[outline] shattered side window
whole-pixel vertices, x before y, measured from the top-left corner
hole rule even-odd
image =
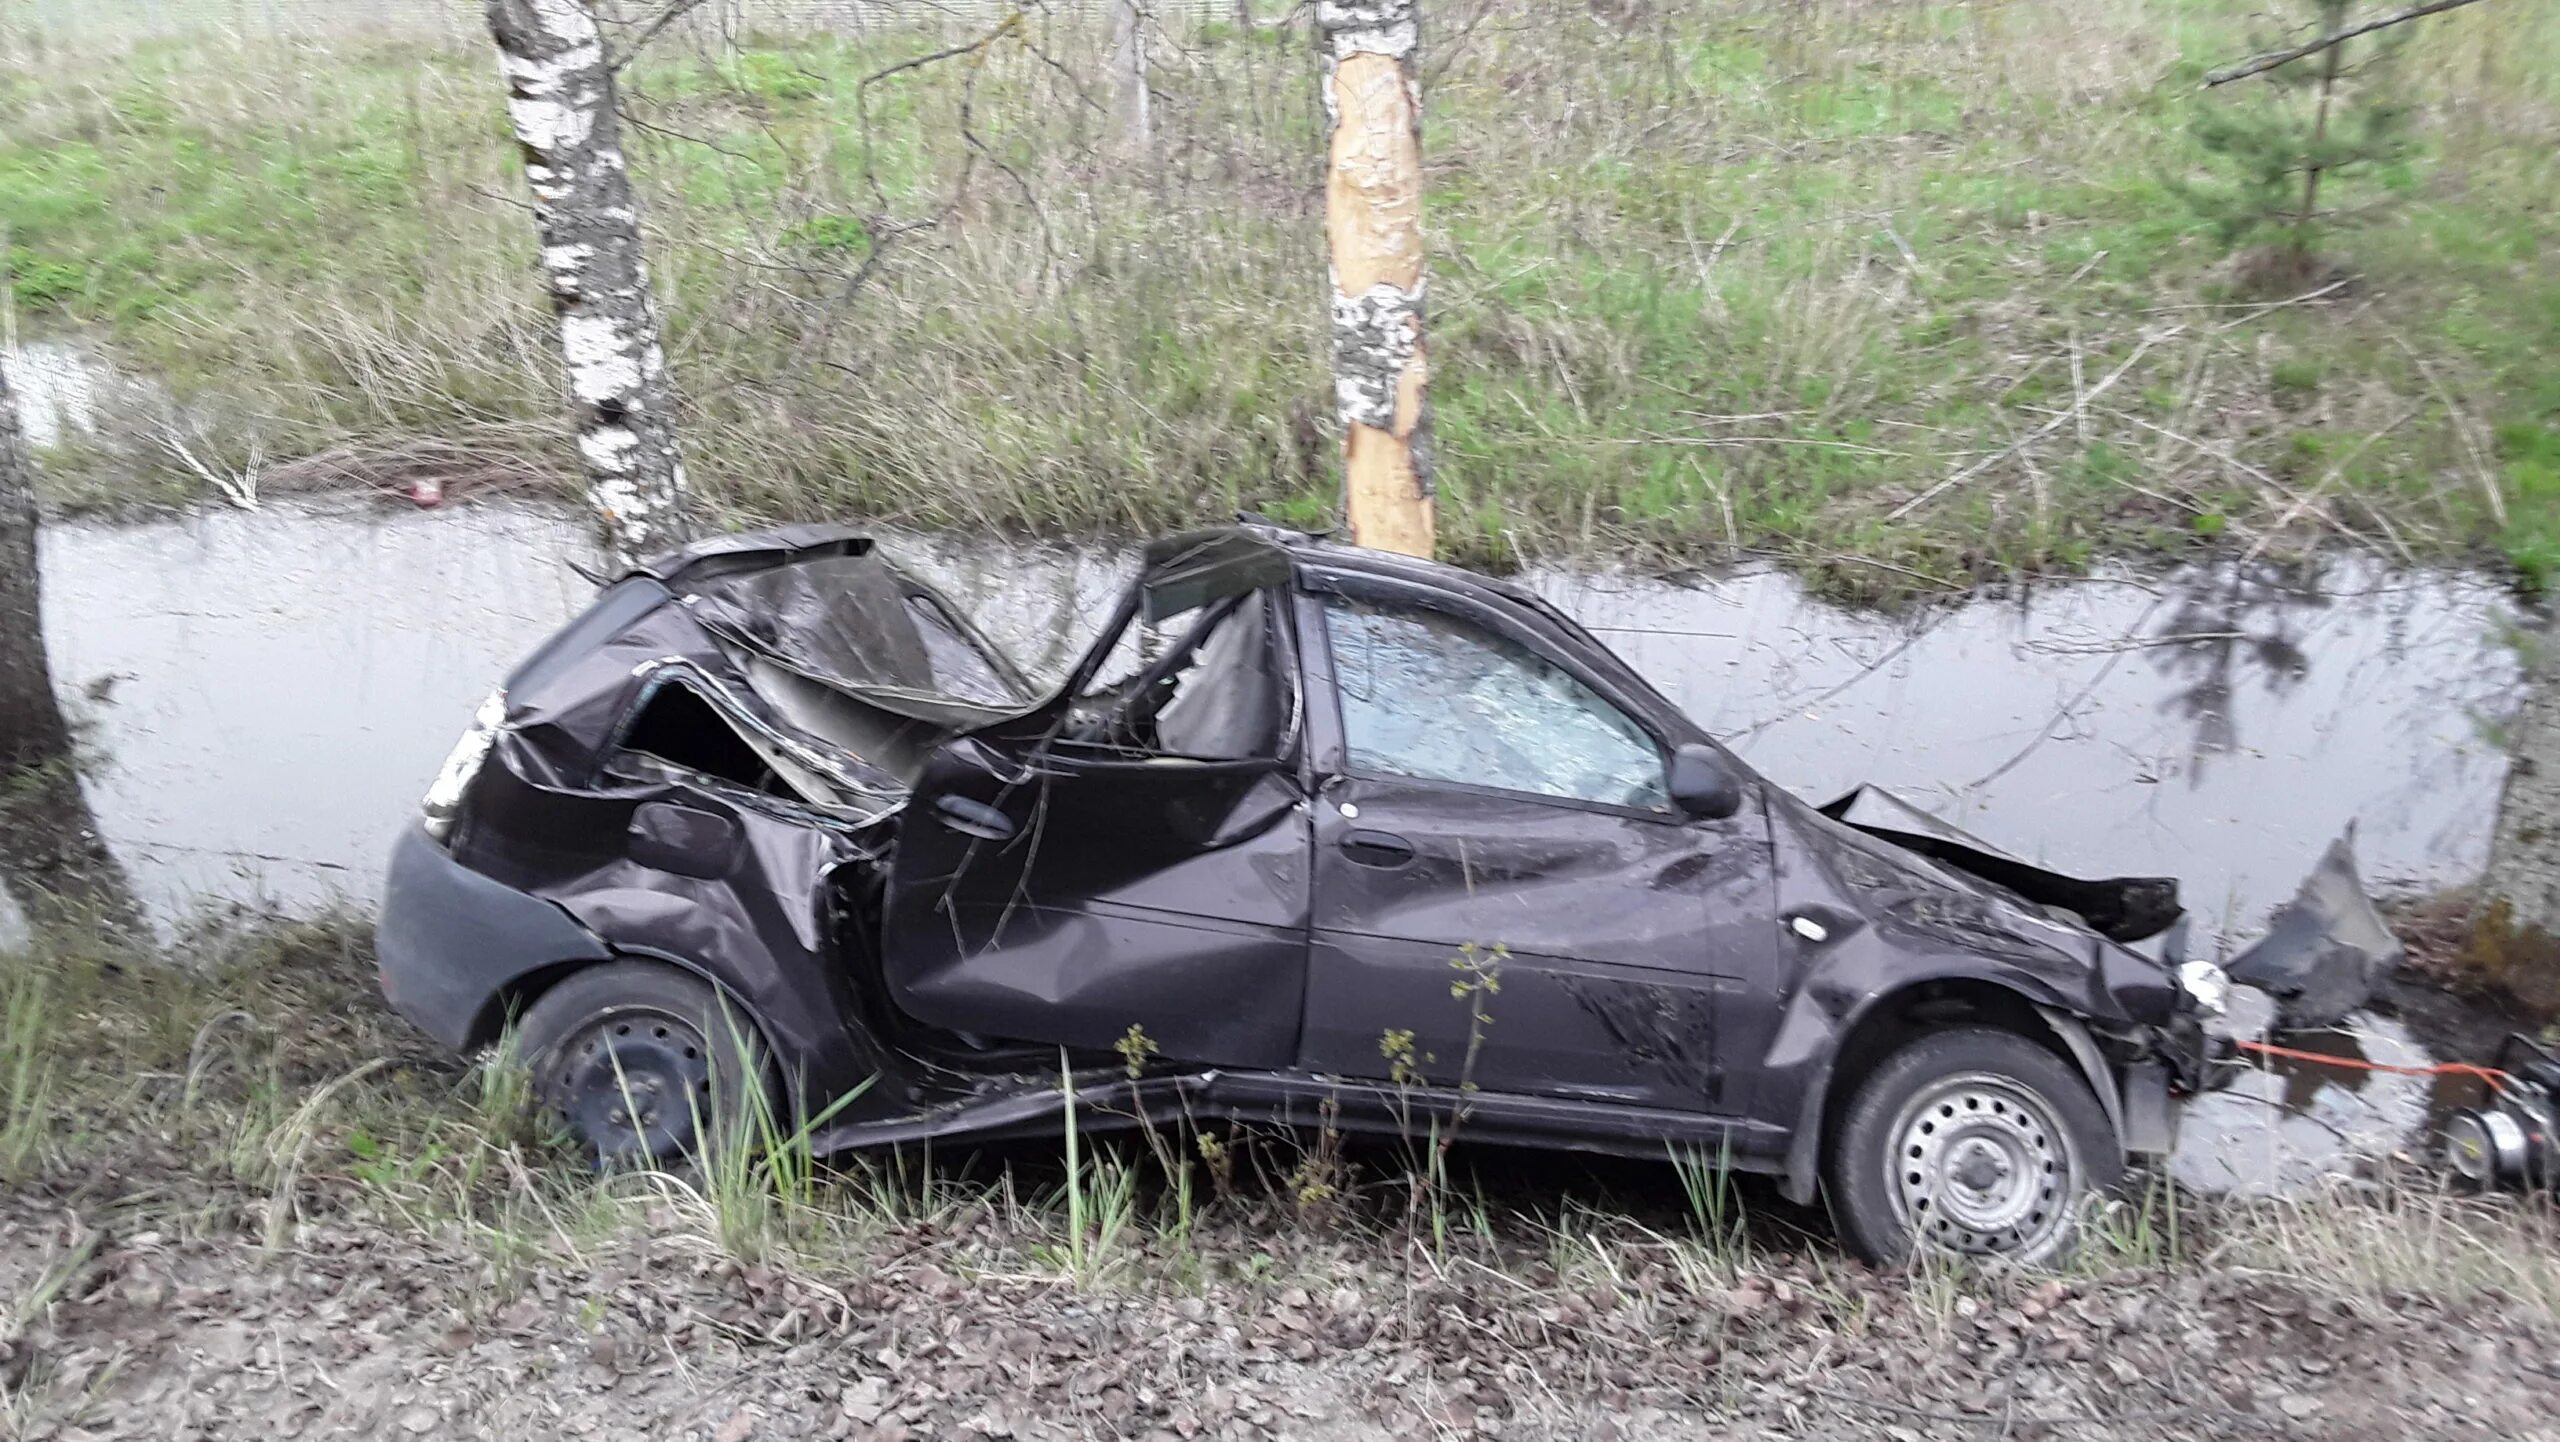
[[[1517,644],[1444,613],[1327,597],[1328,626],[1350,765],[1357,770],[1444,781],[1608,804],[1668,811],[1664,764],[1656,744],[1634,721],[1567,672]]]

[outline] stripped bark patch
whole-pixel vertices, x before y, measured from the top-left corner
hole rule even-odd
[[[1317,8],[1324,41],[1324,103],[1331,129],[1327,186],[1327,224],[1334,292],[1331,327],[1337,410],[1345,428],[1346,507],[1353,538],[1363,545],[1427,556],[1433,551],[1434,510],[1424,327],[1425,274],[1421,224],[1420,96],[1413,62],[1419,39],[1413,0],[1375,0],[1371,3],[1326,3]]]

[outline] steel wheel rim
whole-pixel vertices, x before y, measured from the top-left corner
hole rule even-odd
[[[596,1152],[599,1163],[666,1160],[688,1149],[712,1104],[712,1069],[710,1048],[694,1025],[683,1018],[653,1007],[628,1006],[611,1009],[581,1027],[555,1049],[550,1088],[552,1106]]]
[[[1893,1152],[1886,1158],[1888,1189],[1899,1218],[1920,1247],[1973,1255],[2036,1259],[2048,1254],[2066,1230],[2081,1183],[2082,1169],[2069,1134],[2052,1105],[2035,1090],[2003,1075],[1975,1072],[1940,1078],[1906,1101],[1892,1128]]]

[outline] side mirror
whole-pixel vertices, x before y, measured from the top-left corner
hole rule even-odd
[[[1738,812],[1743,799],[1740,784],[1715,749],[1702,743],[1692,742],[1679,745],[1671,755],[1667,776],[1667,789],[1672,802],[1691,817],[1699,819],[1724,819]]]

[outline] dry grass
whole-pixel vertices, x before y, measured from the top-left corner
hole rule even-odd
[[[2516,1304],[2541,1315],[2560,1320],[2560,1212],[2548,1197],[2469,1196],[2449,1190],[2436,1178],[2411,1176],[2385,1183],[2337,1181],[2305,1196],[2232,1208],[2220,1217],[2200,1260],[2204,1266],[2263,1268],[2329,1294],[2387,1298],[2400,1294],[2420,1294],[2460,1301],[2484,1296]]]
[[[591,1176],[551,1141],[504,1049],[467,1067],[440,1056],[380,1005],[361,925],[228,916],[193,926],[166,958],[61,940],[10,957],[0,1035],[0,1182],[17,1191],[239,1231],[274,1248],[312,1221],[353,1219],[470,1241],[498,1271],[568,1264],[639,1229],[721,1256],[823,1278],[864,1275],[885,1257],[930,1258],[955,1274],[1046,1278],[1081,1288],[1151,1293],[1280,1267],[1303,1286],[1332,1286],[1341,1268],[1398,1270],[1441,1285],[1492,1275],[1535,1295],[1622,1293],[1628,1306],[1679,1308],[1683,1296],[1764,1288],[1783,1275],[1853,1312],[1873,1305],[1874,1276],[1835,1253],[1819,1222],[1728,1176],[1708,1156],[1577,1183],[1562,1169],[1489,1184],[1465,1155],[1447,1164],[1425,1143],[1330,1161],[1335,1187],[1310,1201],[1298,1139],[1233,1132],[1220,1141],[1226,1167],[1203,1168],[1189,1137],[1083,1145],[1064,1164],[1035,1147],[992,1158],[910,1153],[818,1163],[787,1125],[684,1176]],[[2342,1182],[2294,1199],[2221,1203],[2162,1193],[2099,1218],[2071,1276],[2096,1281],[2265,1272],[2319,1295],[2499,1303],[2560,1320],[2560,1217],[2546,1200],[2456,1196],[2413,1174],[2385,1184]],[[1974,1298],[2018,1296],[2037,1281],[1931,1264],[1893,1288],[1897,1308],[1954,1330]]]
[[[2533,6],[2482,6],[2428,24],[2409,56],[2430,158],[2414,192],[2334,243],[2351,281],[2269,308],[2160,183],[2183,165],[2195,69],[2250,44],[2239,0],[2111,0],[2100,7],[1783,4],[1537,6],[1480,0],[1442,20],[1429,66],[1435,340],[1445,549],[1474,560],[1610,545],[1666,561],[1767,548],[1811,566],[1846,551],[1946,582],[2201,542],[2285,551],[2350,543],[2429,560],[2500,545],[2531,575],[2560,554],[2559,401],[2547,381],[2560,297],[2547,267],[2560,24]],[[1158,154],[1123,164],[1099,147],[1093,32],[1071,13],[1034,17],[971,55],[868,83],[876,72],[973,32],[669,33],[627,74],[635,170],[654,232],[695,474],[732,517],[859,513],[948,525],[1148,531],[1246,506],[1319,521],[1336,486],[1325,372],[1313,82],[1302,28],[1180,27],[1158,54]],[[23,324],[88,329],[284,457],[348,445],[397,452],[424,435],[559,472],[567,451],[547,430],[557,383],[493,85],[481,56],[353,35],[341,41],[20,42],[1,56],[0,194],[15,212]]]

